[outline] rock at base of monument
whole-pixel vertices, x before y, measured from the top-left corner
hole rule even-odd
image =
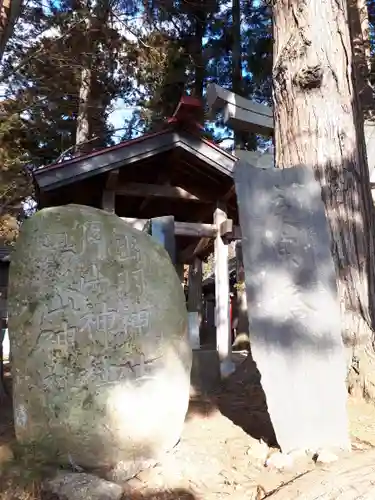
[[[16,437],[20,443],[49,443],[42,447],[64,464],[74,463],[85,470],[110,469],[122,462],[138,464],[154,459],[174,446],[180,437],[188,407],[192,351],[189,344],[186,303],[181,283],[166,251],[148,235],[132,228],[115,215],[86,206],[69,205],[41,210],[23,224],[13,256],[10,271],[9,306],[9,330],[12,355],[13,394]],[[48,456],[47,461],[52,462],[54,457]]]
[[[123,489],[118,485],[91,474],[66,472],[59,472],[55,477],[44,481],[42,485],[42,498],[50,499],[52,495],[57,500],[120,500],[123,494]]]
[[[320,450],[320,451],[314,454],[313,456],[313,460],[316,464],[321,465],[328,464],[336,462],[339,458],[336,454],[329,450]]]
[[[331,251],[331,240],[319,183],[315,180],[313,169],[309,167],[297,167],[285,169],[259,169],[239,160],[236,165],[234,174],[242,238],[242,243],[252,356],[261,375],[261,383],[266,396],[268,409],[278,442],[284,454],[296,449],[340,448],[344,450],[350,447],[347,412],[346,361],[341,332],[341,318],[336,283],[336,276]]]

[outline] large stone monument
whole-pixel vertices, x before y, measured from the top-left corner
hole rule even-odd
[[[347,395],[345,383],[346,371],[344,348],[341,335],[340,309],[337,296],[334,266],[330,250],[331,242],[319,185],[315,180],[311,169],[299,167],[284,170],[254,167],[241,160],[236,165],[234,174],[242,235],[242,244],[250,327],[250,339],[252,354],[261,375],[261,381],[267,400],[268,408],[278,441],[284,453],[302,449],[317,452],[320,448],[345,449],[350,448],[346,407]]]
[[[87,468],[118,467],[135,472],[145,463],[174,446],[179,439],[188,405],[190,380],[191,356],[187,333],[187,315],[184,296],[179,279],[166,251],[148,235],[132,228],[115,215],[89,207],[70,205],[42,210],[23,224],[10,268],[9,313],[9,327],[13,364],[15,427],[19,442],[36,442],[64,463],[70,462]]]

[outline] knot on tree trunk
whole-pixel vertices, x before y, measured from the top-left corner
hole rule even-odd
[[[303,68],[297,72],[293,79],[293,83],[302,90],[310,90],[320,88],[322,84],[323,76],[323,70],[320,64],[312,66],[307,66]]]

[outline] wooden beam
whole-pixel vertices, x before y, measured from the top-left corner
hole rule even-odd
[[[210,244],[213,238],[201,238],[198,244],[194,243],[190,245],[180,252],[178,257],[178,261],[186,263],[190,263],[195,257],[199,257],[207,248]]]
[[[217,226],[214,224],[204,223],[182,222],[175,221],[175,236],[182,236],[204,238],[215,238],[217,233]],[[227,239],[241,239],[241,231],[239,226],[233,226],[232,220],[227,219],[223,226],[224,233]],[[122,217],[121,218],[125,222],[138,229],[142,230],[148,221],[148,219],[142,219]],[[228,228],[232,228],[232,232],[227,233]],[[219,228],[219,234],[220,232],[220,226]]]
[[[166,184],[170,183],[168,181],[170,176],[168,171],[161,171],[157,176],[156,183],[159,184]],[[146,197],[145,197],[140,206],[139,211],[140,216],[142,216],[142,214],[151,201],[152,201],[153,197],[149,196],[148,196]],[[170,151],[168,157],[172,157],[174,151]]]
[[[118,183],[119,171],[120,170],[116,169],[108,172],[106,184],[103,191],[102,198],[102,206],[103,210],[113,213],[115,213],[115,191],[117,183]]]
[[[223,377],[227,376],[234,371],[234,365],[231,358],[232,352],[231,331],[230,326],[229,297],[229,279],[228,260],[229,254],[228,247],[223,240],[220,234],[220,226],[227,218],[226,210],[224,206],[218,206],[214,214],[214,223],[217,228],[214,247],[215,257],[215,308],[216,340],[218,353],[221,364],[221,373]]]
[[[204,237],[208,237],[212,238],[216,236],[217,228],[211,224],[201,223],[177,222],[175,222],[175,234],[181,236],[200,237],[200,238]]]
[[[181,187],[176,186],[160,185],[136,183],[127,183],[116,188],[116,195],[121,196],[150,197],[157,197],[190,201],[204,203],[210,203],[210,201],[199,198]]]
[[[206,223],[201,223],[179,222],[175,221],[175,235],[179,236],[202,237],[214,238],[216,235],[217,229],[215,225]],[[123,221],[135,227],[137,224],[137,228],[141,226],[143,227],[147,223],[148,219],[142,219],[122,217],[121,218]]]

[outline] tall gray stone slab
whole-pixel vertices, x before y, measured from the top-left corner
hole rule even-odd
[[[57,461],[89,468],[120,467],[133,473],[175,445],[180,436],[188,406],[192,355],[187,332],[187,313],[183,291],[178,277],[166,251],[148,235],[131,227],[113,214],[85,206],[70,205],[41,210],[23,224],[11,264],[9,298],[9,330],[13,359],[13,387],[16,436],[20,442],[35,442],[48,454],[55,455]]]
[[[269,412],[279,444],[284,452],[300,449],[316,450],[323,447],[344,449],[350,447],[346,406],[347,394],[345,385],[346,367],[344,349],[341,336],[340,311],[337,296],[334,266],[330,251],[331,242],[319,186],[309,168],[271,169],[259,169],[240,160],[236,165],[234,174],[243,242],[243,255],[250,327],[250,338],[252,353],[261,375],[261,382],[266,395]]]

